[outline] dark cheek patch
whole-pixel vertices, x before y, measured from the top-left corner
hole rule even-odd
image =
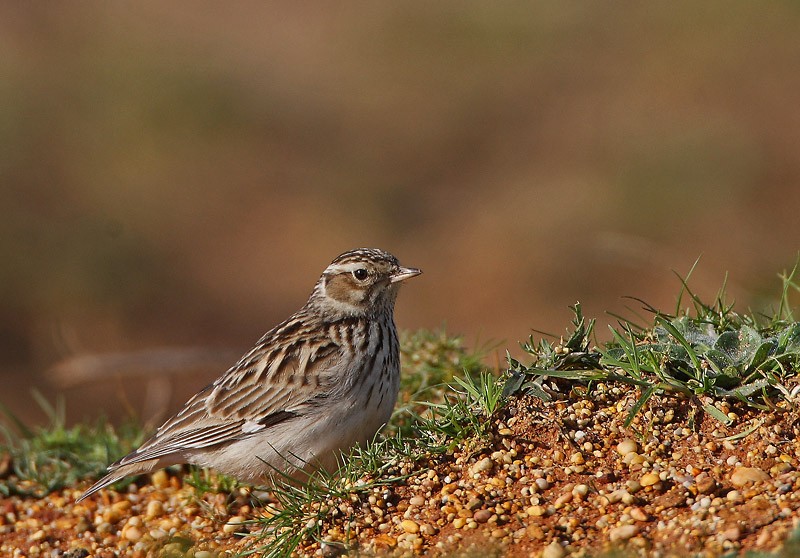
[[[349,275],[342,274],[333,276],[326,279],[326,292],[329,297],[335,300],[352,304],[358,304],[362,302],[363,298],[363,290],[355,284],[355,280]]]

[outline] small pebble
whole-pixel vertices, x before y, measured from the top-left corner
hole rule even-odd
[[[489,471],[494,467],[494,462],[488,457],[482,459],[473,465],[472,470],[473,473],[476,474]]]
[[[401,528],[407,533],[417,534],[420,530],[420,526],[413,520],[406,519],[401,522]]]
[[[786,462],[780,462],[770,467],[770,473],[776,476],[778,476],[782,474],[792,470],[793,468],[791,464]]]
[[[531,517],[539,517],[545,514],[547,510],[543,506],[539,505],[534,505],[526,508],[526,514]]]
[[[329,542],[330,541],[323,541],[320,545],[323,558],[337,558],[342,555],[344,550],[341,544]]]
[[[156,529],[151,529],[149,532],[150,537],[154,539],[155,540],[159,540],[164,538],[168,536],[168,533],[162,529],[158,528],[154,528]]]
[[[625,482],[626,489],[628,494],[634,494],[642,489],[642,485],[640,481],[634,480],[630,480]]]
[[[589,491],[588,485],[584,484],[580,484],[575,486],[572,491],[572,495],[577,498],[585,498]]]
[[[612,504],[622,501],[624,497],[628,495],[627,490],[623,489],[617,489],[612,492],[607,494],[604,496],[607,501]]]
[[[730,476],[731,485],[732,484],[737,487],[742,487],[749,484],[753,484],[769,480],[769,474],[760,469],[751,467],[736,467]]]
[[[565,505],[573,500],[573,495],[571,491],[560,495],[553,503],[556,508],[559,509]]]
[[[545,547],[542,552],[541,557],[544,558],[563,558],[566,554],[564,549],[558,542],[554,541]]]
[[[111,508],[114,512],[123,513],[131,508],[131,502],[128,500],[120,500],[112,505]]]
[[[157,500],[152,500],[148,503],[145,514],[146,519],[152,519],[161,516],[164,512],[163,508],[163,504]]]
[[[637,444],[634,440],[630,439],[623,439],[617,446],[617,452],[622,456],[632,453],[636,452],[638,448]]]
[[[630,510],[629,514],[631,518],[637,521],[644,522],[649,520],[649,516],[645,511],[638,507],[635,507]]]
[[[744,499],[741,493],[737,490],[731,490],[726,496],[727,500],[731,501],[732,502],[742,502]]]
[[[223,532],[228,533],[233,533],[239,531],[243,527],[242,522],[246,519],[241,516],[232,516],[228,521],[223,527]]]
[[[717,483],[711,476],[705,476],[697,480],[696,487],[698,494],[710,494],[714,492],[717,487]]]
[[[479,498],[473,498],[467,503],[466,508],[473,511],[479,509],[485,503]]]
[[[165,470],[162,469],[155,472],[151,475],[151,481],[154,487],[160,490],[165,489],[169,487],[169,478]]]
[[[640,528],[635,525],[624,525],[611,529],[609,532],[609,538],[611,542],[627,540],[638,534]]]
[[[656,484],[656,483],[660,482],[660,478],[657,474],[653,473],[645,473],[639,480],[639,484],[643,487],[651,486]]]
[[[130,541],[135,542],[142,538],[142,534],[141,530],[137,527],[130,527],[124,530],[124,538]]]
[[[427,523],[420,526],[420,534],[427,536],[431,536],[435,535],[439,530],[433,525]]]
[[[721,533],[721,539],[729,541],[738,541],[742,535],[741,530],[738,526],[734,526],[725,530]]]

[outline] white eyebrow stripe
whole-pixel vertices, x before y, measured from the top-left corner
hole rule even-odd
[[[357,269],[365,268],[365,265],[363,263],[355,262],[350,262],[348,263],[331,265],[326,269],[325,273],[349,273],[354,271]]]

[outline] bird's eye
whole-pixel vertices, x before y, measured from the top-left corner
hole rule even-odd
[[[363,268],[359,268],[353,271],[353,275],[356,279],[360,281],[364,281],[368,276],[369,275],[367,270]]]

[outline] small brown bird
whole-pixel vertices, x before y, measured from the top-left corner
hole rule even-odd
[[[276,470],[295,477],[316,468],[333,469],[339,455],[357,444],[366,444],[389,419],[398,395],[400,371],[398,338],[392,314],[400,283],[421,273],[418,269],[402,267],[394,256],[379,249],[356,249],[340,255],[325,269],[304,306],[298,312],[266,333],[257,344],[221,377],[191,398],[178,414],[166,421],[145,444],[108,467],[109,473],[84,493],[79,501],[125,477],[181,463],[210,467],[248,482],[268,482]]]

